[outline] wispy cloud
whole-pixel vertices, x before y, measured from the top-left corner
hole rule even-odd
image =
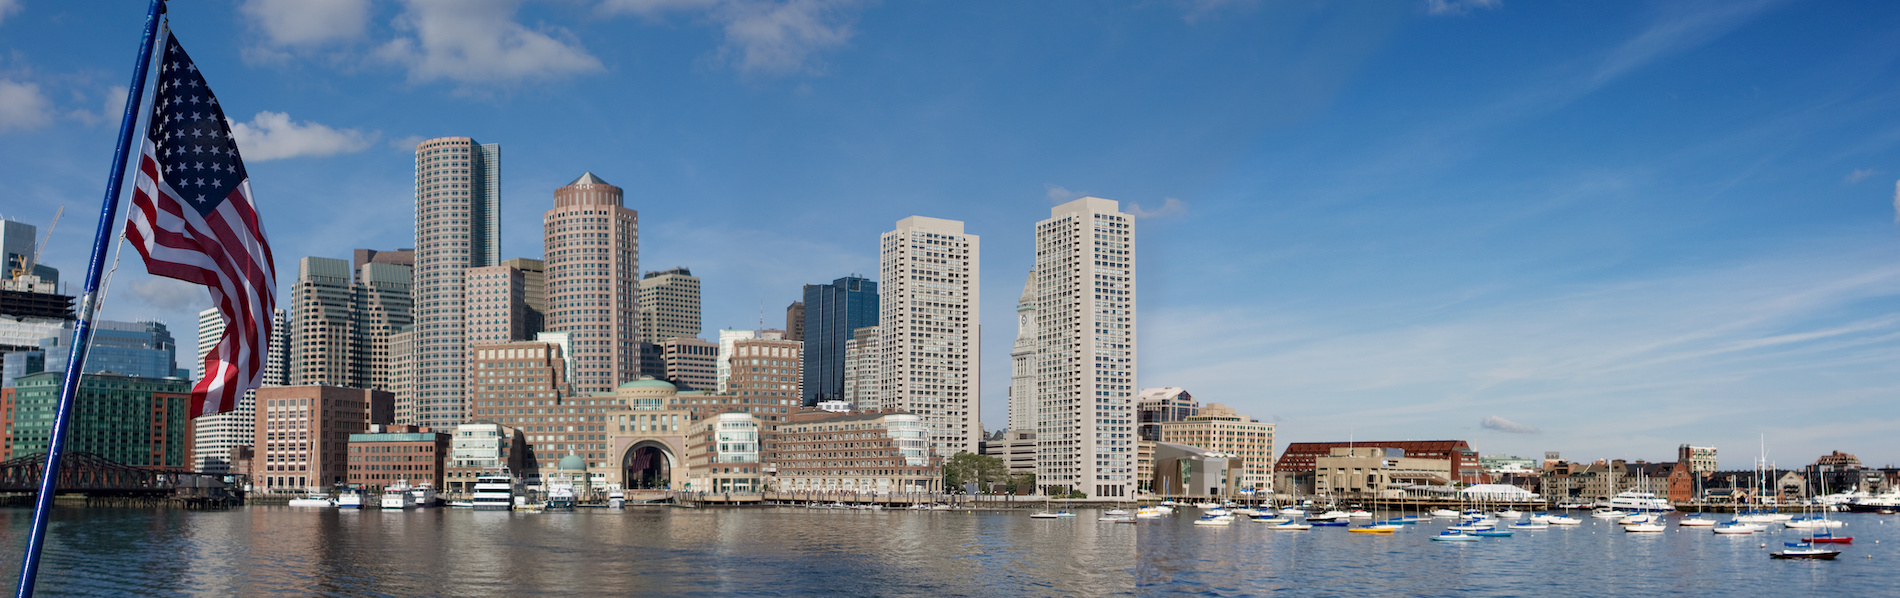
[[[304,48],[336,42],[360,39],[366,35],[371,9],[370,0],[245,0],[238,9],[249,24],[264,35],[264,42],[271,46]]]
[[[117,122],[118,118],[122,117],[127,99],[128,89],[123,86],[111,86],[104,91],[99,113],[83,109],[75,109],[67,111],[67,116],[88,126],[109,122]]]
[[[40,86],[35,82],[0,79],[0,132],[16,131],[34,129],[49,124],[53,118],[53,104],[42,92]]]
[[[1475,9],[1491,9],[1501,6],[1502,0],[1425,0],[1425,8],[1427,13],[1434,16],[1451,15],[1459,15],[1468,13]]]
[[[1083,196],[1080,194],[1072,191],[1062,186],[1051,184],[1046,184],[1046,197],[1053,203],[1061,203]]]
[[[1515,434],[1535,434],[1540,431],[1535,427],[1520,423],[1494,415],[1483,418],[1480,422],[1480,426],[1486,429]]]
[[[459,91],[472,92],[475,85],[513,84],[533,80],[548,80],[604,70],[602,64],[565,30],[557,28],[530,29],[514,20],[519,3],[513,0],[404,0],[405,10],[394,22],[397,29],[406,33],[378,48],[377,57],[408,69],[410,82],[453,81],[464,85]]]
[[[1843,178],[1843,183],[1850,184],[1859,182],[1874,175],[1877,171],[1873,169],[1854,169]]]
[[[1896,189],[1893,201],[1893,204],[1896,212],[1895,219],[1896,224],[1900,224],[1900,181],[1896,181]]]
[[[204,287],[173,279],[154,276],[128,285],[130,292],[148,307],[161,310],[172,311],[192,309],[200,309],[210,306],[211,300]]]
[[[0,23],[4,22],[6,18],[21,11],[23,7],[20,0],[0,0]]]
[[[1131,202],[1127,208],[1128,213],[1139,219],[1147,219],[1175,215],[1183,212],[1187,209],[1185,203],[1175,197],[1166,197],[1160,207],[1151,209],[1145,208],[1140,205]]]
[[[598,6],[606,14],[633,14],[656,18],[668,13],[683,13],[720,27],[725,38],[718,52],[719,60],[744,74],[777,76],[816,73],[822,70],[816,58],[819,53],[843,46],[856,34],[853,28],[861,2],[857,0],[605,0]]]
[[[286,113],[265,111],[257,114],[249,123],[231,122],[232,132],[246,161],[260,161],[299,157],[316,157],[361,151],[374,143],[379,136],[375,131],[367,133],[354,129],[337,129],[314,122],[294,122]]]

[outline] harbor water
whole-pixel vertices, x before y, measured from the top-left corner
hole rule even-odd
[[[1192,525],[1198,509],[1130,525],[1097,522],[1090,508],[1071,519],[1030,519],[1028,511],[876,511],[787,508],[686,509],[652,508],[525,513],[438,509],[390,512],[257,506],[215,512],[121,508],[60,508],[53,523],[39,588],[42,596],[787,596],[820,595],[869,596],[1511,596],[1900,595],[1900,517],[1837,513],[1848,525],[1833,532],[1855,538],[1837,561],[1778,561],[1767,556],[1803,533],[1776,525],[1771,532],[1731,537],[1673,525],[1659,534],[1630,534],[1611,521],[1584,517],[1583,524],[1460,543],[1432,542],[1449,520],[1429,520],[1391,535],[1354,534],[1339,527],[1280,532],[1244,519],[1224,527]],[[29,510],[0,510],[6,562],[16,566],[30,521]]]

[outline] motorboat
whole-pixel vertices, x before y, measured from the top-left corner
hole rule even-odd
[[[438,500],[437,492],[430,483],[423,483],[414,486],[409,492],[412,504],[417,507],[431,507],[436,505]]]
[[[1550,525],[1557,526],[1574,526],[1579,525],[1583,522],[1580,519],[1564,515],[1556,515],[1548,518],[1546,522]]]
[[[1663,512],[1676,510],[1666,499],[1658,498],[1651,492],[1633,491],[1626,491],[1617,494],[1602,505],[1616,510],[1642,512]]]
[[[490,511],[507,511],[513,508],[515,494],[513,477],[504,472],[479,475],[472,491],[471,505],[475,510]]]
[[[544,508],[548,510],[556,510],[567,511],[575,508],[577,498],[573,485],[564,483],[556,483],[549,486],[547,497]]]
[[[338,495],[336,503],[337,507],[341,509],[359,509],[363,508],[364,500],[364,492],[361,488],[352,486],[340,489]]]
[[[1269,526],[1269,529],[1284,531],[1303,531],[1312,529],[1313,525],[1311,524],[1288,522]]]
[[[618,490],[614,490],[609,493],[608,503],[608,507],[612,509],[620,509],[625,507],[625,492]]]
[[[1367,511],[1356,509],[1348,512],[1348,518],[1353,519],[1369,519],[1373,517],[1373,514]]]
[[[1481,540],[1477,536],[1458,531],[1446,531],[1430,539],[1434,541],[1450,541],[1469,542]]]
[[[1699,514],[1691,514],[1680,519],[1676,522],[1679,526],[1692,527],[1710,527],[1714,526],[1718,523],[1712,518],[1703,517]]]
[[[335,507],[337,504],[335,500],[326,494],[318,492],[312,492],[303,497],[295,498],[289,500],[287,506],[293,507],[320,508],[324,508]]]
[[[1840,555],[1842,551],[1817,547],[1805,542],[1790,542],[1784,543],[1787,548],[1782,551],[1769,554],[1772,559],[1806,559],[1833,560]]]
[[[386,487],[379,498],[379,507],[385,509],[402,510],[413,506],[413,502],[408,495],[411,488],[407,482],[403,480],[398,481]]]

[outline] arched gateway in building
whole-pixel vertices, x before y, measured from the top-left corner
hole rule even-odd
[[[670,487],[673,473],[678,467],[677,458],[664,443],[653,440],[642,440],[629,447],[622,459],[622,477],[626,489],[666,489]]]

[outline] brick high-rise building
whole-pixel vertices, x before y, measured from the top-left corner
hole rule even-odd
[[[265,492],[298,493],[315,490],[329,490],[334,484],[348,481],[348,435],[367,432],[372,424],[387,424],[393,416],[394,396],[389,392],[324,386],[287,386],[257,389],[256,446],[252,474],[255,487]]]
[[[1117,201],[1087,197],[1051,208],[1051,217],[1035,224],[1036,264],[1037,401],[1038,483],[1047,491],[1078,490],[1096,498],[1131,496],[1136,488],[1136,290],[1134,217],[1119,211]]]
[[[980,411],[980,238],[965,232],[961,221],[914,216],[898,221],[894,230],[883,234],[880,241],[879,335],[884,353],[880,402],[883,409],[899,409],[921,415],[930,431],[932,450],[946,458],[958,452],[978,453],[981,436]]]
[[[694,337],[676,337],[663,340],[660,344],[665,375],[655,377],[673,383],[681,390],[711,391],[717,386],[717,363],[719,352],[719,344]]]
[[[588,172],[554,192],[554,208],[544,214],[548,310],[547,330],[569,332],[575,376],[571,383],[579,394],[612,391],[619,383],[636,379],[640,373],[639,296],[639,244],[637,211],[623,207],[623,191]]]
[[[466,269],[496,265],[499,261],[500,147],[496,144],[480,144],[467,137],[443,137],[420,142],[416,148],[415,175],[415,240],[414,305],[416,312],[413,395],[406,411],[414,414],[415,423],[436,429],[452,429],[465,412],[467,394]]]
[[[749,412],[757,415],[769,431],[799,409],[803,342],[778,339],[751,339],[735,341],[730,361],[731,371],[727,384],[728,405],[737,405],[731,411]]]

